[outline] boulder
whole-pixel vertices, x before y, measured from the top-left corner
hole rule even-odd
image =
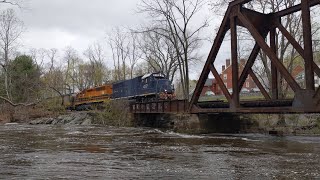
[[[77,113],[72,113],[65,115],[61,115],[56,118],[41,118],[31,121],[30,124],[35,125],[40,124],[44,124],[61,125],[65,124],[76,125],[91,125],[92,123],[92,115],[87,113],[88,112],[75,112]]]
[[[92,123],[92,119],[88,118],[87,118],[80,124],[83,125],[91,125]]]
[[[44,120],[42,119],[44,118],[39,118],[41,119],[37,119],[30,122],[29,124],[34,125],[42,124]]]
[[[66,124],[69,124],[80,125],[84,120],[86,117],[84,116],[75,116],[77,117],[73,117],[75,118],[71,121]]]

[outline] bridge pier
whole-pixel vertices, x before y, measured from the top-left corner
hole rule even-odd
[[[171,114],[134,114],[134,125],[137,126],[147,127],[160,128],[165,128],[172,129],[173,127],[173,119]]]
[[[303,89],[295,93],[295,95],[293,103],[293,107],[297,108],[301,108],[306,110],[311,109],[315,107],[317,107],[317,102],[315,98],[314,97],[315,91],[313,90],[309,90]]]
[[[203,114],[161,114],[134,114],[134,122],[135,126],[149,127],[156,128],[162,128],[172,130],[176,132],[195,133],[236,133],[243,132],[253,126],[252,122],[242,116],[238,114],[227,113]]]

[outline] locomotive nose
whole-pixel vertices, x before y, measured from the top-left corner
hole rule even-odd
[[[168,94],[171,94],[173,91],[169,89],[165,89],[164,92]]]

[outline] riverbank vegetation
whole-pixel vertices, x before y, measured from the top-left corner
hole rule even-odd
[[[246,116],[247,119],[255,125],[250,129],[254,132],[281,132],[282,134],[299,135],[305,134],[314,135],[319,135],[320,133],[320,116],[316,114],[306,115],[308,114],[300,114],[302,115],[294,114],[283,115],[261,114],[257,114],[259,115],[254,115]]]
[[[121,100],[115,100],[117,101],[112,101],[105,103],[100,111],[95,111],[94,119],[93,123],[95,124],[99,124],[111,126],[122,127],[129,127],[133,125],[133,118],[129,110],[129,104],[127,101]]]

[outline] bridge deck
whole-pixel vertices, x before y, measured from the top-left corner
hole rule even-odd
[[[189,103],[185,100],[174,100],[172,101],[164,101],[141,103],[132,103],[130,106],[130,112],[137,114],[143,114],[147,113],[150,114],[173,113],[189,113],[193,114],[204,113],[320,113],[320,109],[315,107],[316,108],[307,108],[309,109],[293,107],[293,100],[285,100],[255,101],[244,101],[240,102],[240,107],[234,108],[229,107],[229,103],[221,101],[216,101],[200,102],[193,106],[192,110],[188,112]]]

